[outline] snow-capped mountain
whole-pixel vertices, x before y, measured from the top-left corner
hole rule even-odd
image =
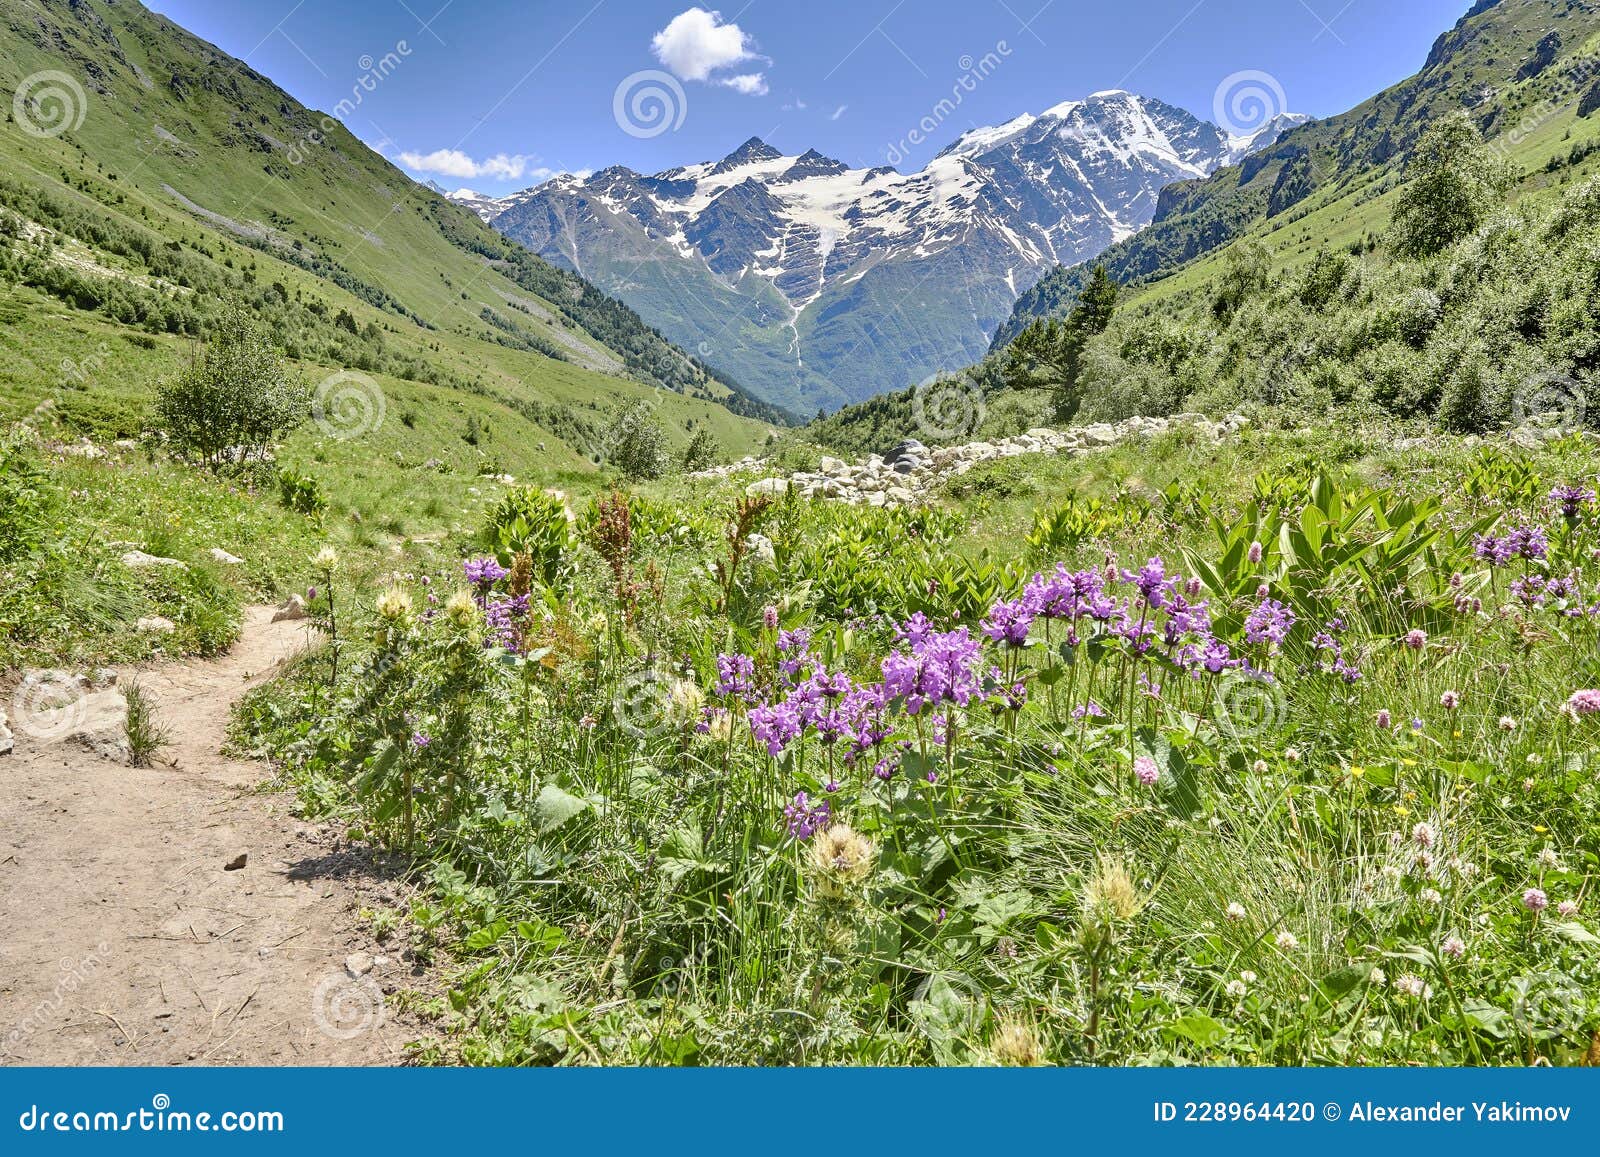
[[[961,135],[917,172],[902,173],[891,167],[853,168],[814,151],[788,156],[755,137],[722,159],[645,176],[616,166],[585,177],[566,175],[496,202],[464,190],[449,195],[548,259],[572,268],[631,305],[651,324],[767,399],[804,414],[903,386],[977,360],[1018,295],[1056,264],[1082,261],[1150,222],[1163,185],[1201,176],[1275,140],[1296,118],[1283,118],[1249,138],[1231,139],[1216,127],[1162,101],[1111,91]]]

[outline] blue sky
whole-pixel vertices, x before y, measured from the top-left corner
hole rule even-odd
[[[529,186],[552,172],[624,165],[645,172],[721,157],[753,134],[792,154],[812,147],[853,165],[895,164],[914,171],[958,133],[1105,89],[1122,88],[1168,101],[1213,121],[1219,85],[1234,76],[1234,91],[1316,116],[1339,112],[1419,69],[1434,38],[1468,10],[1469,0],[734,0],[720,6],[676,0],[217,0],[146,0],[154,8],[268,76],[310,107],[331,111],[367,78],[371,88],[345,120],[350,130],[415,175],[496,194]],[[1249,128],[1255,105],[1245,98],[1236,127]]]

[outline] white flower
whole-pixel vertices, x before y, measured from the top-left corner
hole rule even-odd
[[[1242,921],[1246,918],[1246,911],[1243,905],[1237,902],[1233,902],[1228,905],[1225,914],[1228,921],[1236,923]]]
[[[1429,888],[1424,890],[1419,894],[1419,898],[1423,903],[1431,905],[1437,905],[1442,903],[1443,898],[1441,893],[1437,889]]]
[[[1432,848],[1438,840],[1438,832],[1432,824],[1425,822],[1420,822],[1412,829],[1412,840],[1422,848]]]
[[[1387,982],[1387,976],[1383,969],[1375,966],[1369,974],[1369,983],[1375,987],[1383,987]]]
[[[1394,985],[1395,990],[1400,994],[1408,997],[1426,999],[1431,995],[1431,988],[1422,978],[1412,974],[1405,974],[1395,980]]]
[[[1250,970],[1242,970],[1240,974],[1240,979],[1247,984],[1254,984],[1258,978],[1257,974]]]
[[[1278,933],[1275,941],[1278,948],[1285,951],[1291,951],[1299,947],[1299,942],[1296,936],[1289,931],[1285,930]]]
[[[1564,918],[1570,918],[1576,915],[1579,909],[1579,905],[1576,901],[1570,900],[1564,900],[1556,905],[1556,910],[1559,915]]]
[[[1553,848],[1547,846],[1539,852],[1537,859],[1541,867],[1550,868],[1555,868],[1559,866],[1559,856]]]
[[[1243,980],[1237,979],[1228,982],[1226,986],[1226,994],[1237,999],[1242,998],[1248,993],[1248,986]]]

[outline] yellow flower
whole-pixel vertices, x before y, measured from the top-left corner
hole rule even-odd
[[[1366,768],[1358,765],[1350,768],[1350,773],[1353,777],[1358,779],[1363,778],[1366,773]]]
[[[1410,809],[1400,804],[1396,804],[1393,808],[1395,814],[1402,817],[1410,815]]]
[[[1548,828],[1542,825],[1535,825],[1532,830],[1539,834],[1547,834],[1549,830]]]

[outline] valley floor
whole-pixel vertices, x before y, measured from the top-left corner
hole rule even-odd
[[[420,987],[395,942],[380,946],[360,923],[360,907],[393,907],[403,886],[386,878],[364,852],[349,850],[290,817],[284,797],[253,792],[266,768],[220,755],[233,702],[272,674],[303,642],[302,623],[272,623],[270,607],[249,610],[240,640],[223,658],[182,662],[137,672],[171,740],[152,768],[129,768],[103,758],[70,736],[45,744],[19,733],[16,752],[0,762],[9,787],[0,799],[0,1057],[5,1064],[397,1064],[415,1031],[384,1006],[384,989]],[[118,692],[107,690],[85,700],[90,712],[121,709]]]

